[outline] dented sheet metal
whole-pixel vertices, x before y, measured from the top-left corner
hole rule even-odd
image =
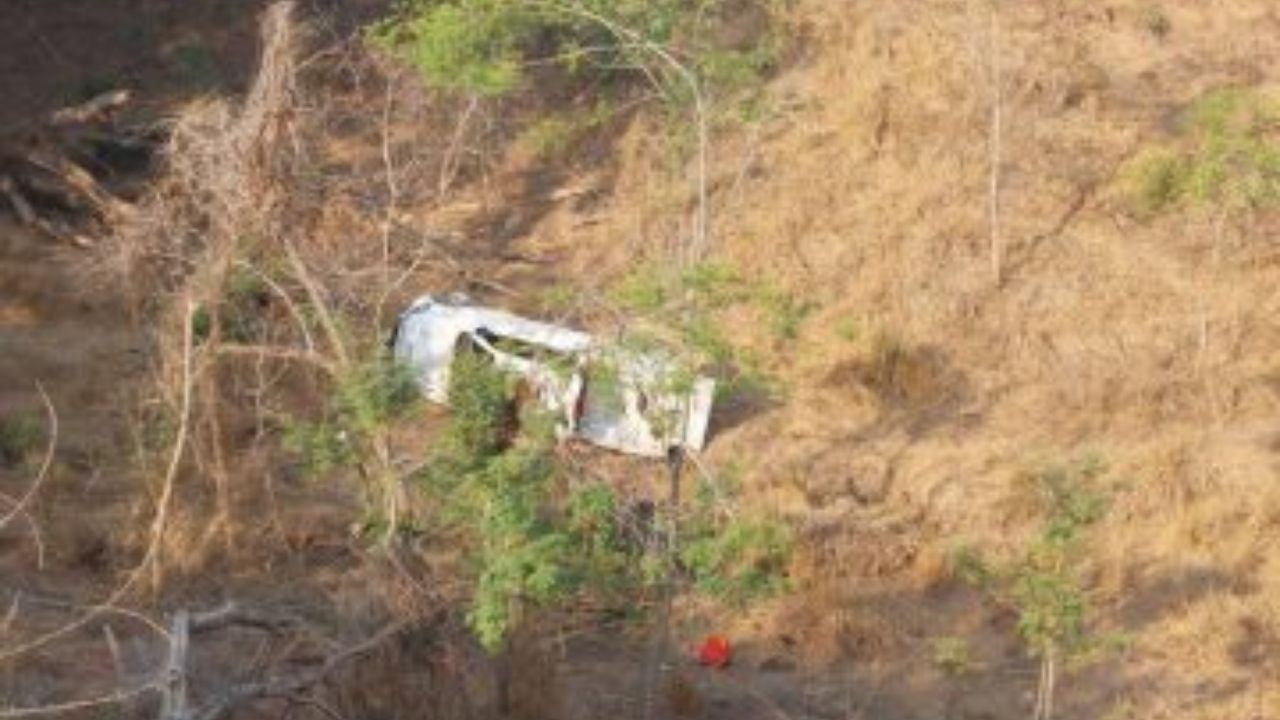
[[[395,356],[410,365],[424,394],[436,403],[447,403],[450,368],[459,349],[483,352],[500,368],[529,380],[541,404],[559,417],[558,430],[562,436],[577,436],[598,445],[623,452],[654,457],[664,456],[672,446],[702,450],[708,431],[715,387],[713,379],[698,376],[686,383],[675,383],[676,365],[652,353],[640,353],[602,343],[586,333],[513,315],[504,311],[475,305],[463,295],[418,298],[399,318],[392,343]],[[611,369],[606,383],[591,368],[607,365]]]

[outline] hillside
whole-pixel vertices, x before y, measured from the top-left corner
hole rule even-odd
[[[709,115],[704,146],[679,72],[630,34],[597,76],[531,60],[517,82],[465,64],[443,83],[431,55],[398,54],[359,29],[391,12],[379,2],[310,3],[283,15],[122,0],[91,9],[58,2],[0,9],[7,46],[0,170],[51,112],[124,84],[134,101],[102,131],[116,134],[165,120],[146,172],[96,175],[131,210],[100,224],[88,249],[47,237],[0,203],[0,608],[0,718],[53,714],[183,717],[174,697],[208,717],[634,717],[1271,720],[1280,706],[1280,352],[1280,9],[1268,0],[988,4],[948,0],[741,2],[708,14],[712,51],[674,30],[662,44],[701,75]],[[529,428],[462,457],[458,445],[477,433],[460,395],[453,410],[405,402],[377,359],[398,311],[418,294],[460,291],[490,305],[610,336],[655,328],[721,383],[706,450],[688,459],[668,541],[651,537],[670,502],[664,464],[570,443],[545,450]],[[531,37],[572,57],[600,5],[587,1]],[[735,659],[725,670],[696,665],[693,648],[709,633],[730,638]],[[546,19],[535,14],[512,24],[464,25],[499,38]],[[609,488],[605,521],[576,504]],[[187,679],[179,690],[157,673],[178,657]],[[618,23],[665,4],[618,4]],[[698,204],[699,159],[705,157],[707,205]],[[75,207],[38,206],[76,223]],[[190,626],[190,657],[173,649]]]

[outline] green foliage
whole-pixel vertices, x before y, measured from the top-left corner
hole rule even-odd
[[[761,300],[773,334],[777,340],[793,340],[797,338],[802,324],[815,308],[813,303],[799,299],[791,293],[772,291],[764,294]]]
[[[660,265],[649,264],[638,267],[615,283],[610,292],[610,299],[624,311],[642,315],[657,313],[667,306],[671,299],[671,289],[668,275]]]
[[[546,158],[558,158],[564,156],[576,143],[590,132],[603,126],[612,118],[615,111],[610,102],[601,98],[592,106],[586,109],[571,111],[542,118],[525,130],[520,139],[521,143],[537,155]]]
[[[836,321],[834,331],[837,337],[843,341],[852,343],[858,341],[864,332],[861,324],[856,318],[850,317],[842,317]]]
[[[574,562],[571,572],[579,586],[587,588],[609,600],[626,604],[634,603],[636,596],[656,584],[657,574],[646,574],[644,549],[636,546],[634,535],[628,537],[627,530],[634,532],[636,528],[628,526],[628,518],[614,490],[605,485],[587,485],[572,491],[566,504],[565,517],[566,529],[571,538]]]
[[[1185,112],[1175,141],[1143,150],[1126,168],[1136,208],[1148,216],[1182,205],[1216,207],[1232,214],[1280,203],[1280,139],[1276,139],[1280,121],[1280,107],[1275,98],[1261,92],[1235,88],[1213,91],[1198,100]]]
[[[1085,529],[1099,521],[1106,512],[1107,500],[1090,486],[1093,481],[1105,472],[1105,466],[1098,459],[1088,459],[1074,467],[1055,466],[1046,469],[1034,479],[1040,488],[1050,512],[1047,522],[1041,537],[1041,542],[1063,549],[1079,540],[1080,535]]]
[[[508,418],[513,395],[511,378],[494,365],[491,360],[482,354],[464,352],[456,355],[450,370],[449,399],[451,415],[445,438],[446,447],[455,457],[482,462],[499,451],[502,441],[504,420]]]
[[[570,284],[556,284],[542,290],[539,294],[538,300],[543,309],[549,312],[562,313],[572,308],[579,299],[578,291]]]
[[[643,265],[616,282],[610,295],[621,311],[669,331],[664,335],[636,333],[627,341],[663,348],[688,371],[703,370],[718,379],[717,392],[720,396],[772,397],[778,391],[771,379],[762,369],[759,357],[749,349],[731,339],[724,331],[723,310],[749,302],[761,307],[776,333],[798,332],[799,326],[812,307],[785,293],[756,289],[731,266],[707,261],[677,272],[654,265]]]
[[[978,667],[972,656],[972,650],[968,641],[964,638],[952,636],[935,638],[932,644],[932,656],[934,664],[947,673],[953,675],[964,675]]]
[[[368,432],[385,425],[404,416],[419,403],[420,393],[413,371],[409,365],[384,356],[380,356],[373,360],[356,366],[339,379],[337,390],[337,406],[348,424],[361,431]]]
[[[265,313],[270,297],[268,286],[258,273],[244,266],[236,265],[227,275],[220,304],[217,310],[219,326],[224,338],[231,341],[249,343],[262,336],[267,324]]]
[[[694,497],[690,514],[682,521],[679,559],[697,591],[732,605],[743,605],[779,594],[789,588],[786,569],[790,559],[793,539],[786,525],[767,517],[743,515],[729,511],[739,491],[737,468],[730,466],[718,481],[703,476],[694,487]]]
[[[558,526],[554,516],[553,494],[560,477],[544,435],[526,433],[513,444],[505,442],[512,409],[513,380],[483,354],[458,352],[450,371],[449,397],[452,413],[441,444],[420,480],[437,507],[437,521],[463,535],[476,569],[476,585],[467,621],[485,648],[496,650],[526,604],[542,605],[563,600],[576,589],[569,567],[571,535]],[[535,421],[521,427],[538,426]]]
[[[403,3],[397,16],[371,27],[370,36],[374,44],[396,54],[417,68],[428,85],[445,89],[472,92],[484,95],[502,94],[513,89],[519,83],[520,45],[537,26],[532,12],[521,3],[504,0],[455,0],[451,2],[434,2],[419,0]]]
[[[195,342],[204,342],[211,338],[216,330],[221,340],[238,343],[249,343],[261,337],[268,324],[265,315],[270,293],[266,284],[256,272],[241,266],[236,266],[227,274],[218,302],[198,306],[192,316],[192,329]]]
[[[791,554],[791,537],[786,527],[774,521],[756,518],[731,519],[709,530],[695,529],[691,536],[684,539],[680,552],[680,560],[691,576],[697,590],[720,600],[739,605],[778,594],[788,588],[785,570]]]
[[[307,473],[315,477],[321,477],[339,469],[358,464],[361,458],[367,456],[369,444],[393,422],[406,416],[420,402],[420,392],[409,366],[384,356],[379,356],[374,359],[357,365],[336,379],[333,396],[328,401],[320,419],[316,421],[304,421],[293,418],[284,418],[283,446],[298,457]]]
[[[504,438],[510,417],[511,379],[481,356],[460,353],[452,369],[449,395],[453,411],[435,455],[421,476],[421,486],[431,498],[439,528],[460,538],[474,569],[475,587],[467,620],[484,647],[494,650],[528,610],[560,606],[586,594],[631,607],[665,577],[661,546],[638,541],[635,527],[628,528],[628,515],[614,490],[607,485],[579,483],[557,460],[540,410],[525,415],[514,438]],[[724,493],[701,492],[679,542],[680,557],[696,590],[740,604],[784,589],[784,569],[791,541],[784,527],[768,520],[723,518]]]
[[[993,573],[991,568],[978,550],[969,544],[962,544],[952,550],[948,559],[952,574],[964,582],[975,587],[987,589],[992,581]]]
[[[200,305],[193,310],[191,317],[191,324],[193,340],[197,343],[203,342],[209,339],[213,331],[214,319],[213,315],[206,306]]]
[[[1016,558],[1004,565],[992,565],[969,547],[953,554],[952,567],[957,576],[988,591],[998,600],[1011,606],[1018,614],[1018,631],[1031,654],[1038,656],[1083,657],[1098,646],[1099,641],[1087,632],[1088,602],[1078,574],[1085,531],[1104,517],[1106,500],[1093,489],[1094,481],[1106,471],[1101,463],[1091,460],[1072,467],[1051,467],[1031,477],[1046,510],[1046,517],[1039,533]]]
[[[719,309],[744,300],[748,298],[748,286],[743,277],[733,268],[725,264],[710,262],[703,262],[689,267],[680,275],[681,287],[690,293],[692,300],[697,306],[707,309]]]
[[[40,423],[34,416],[27,414],[19,414],[0,420],[0,465],[15,465],[24,461],[37,447],[43,441],[44,431]]]
[[[354,452],[342,430],[331,422],[307,423],[288,418],[284,421],[283,436],[283,447],[299,457],[306,474],[312,477],[322,477],[338,469],[351,466],[355,460]]]
[[[1167,15],[1158,5],[1150,5],[1142,12],[1142,19],[1146,28],[1153,36],[1159,40],[1164,40],[1172,30],[1172,24]]]
[[[484,646],[494,651],[509,629],[523,602],[543,605],[562,599],[573,590],[566,568],[568,564],[569,538],[547,517],[549,500],[556,469],[548,456],[534,448],[525,447],[495,456],[479,470],[472,473],[461,493],[477,505],[478,521],[475,525],[478,547],[479,578],[468,621]]]
[[[681,104],[689,92],[684,82],[652,49],[660,48],[676,57],[688,58],[689,68],[705,82],[717,83],[727,95],[760,85],[758,77],[775,63],[780,33],[767,34],[768,42],[749,48],[724,46],[715,41],[730,9],[720,0],[404,0],[391,17],[371,27],[368,34],[373,44],[415,65],[428,85],[448,90],[497,96],[520,87],[526,66],[554,63],[571,75],[589,74],[601,82],[592,83],[596,89],[608,88],[609,81],[629,76],[657,79],[667,98]]]
[[[1077,580],[1059,569],[1028,563],[1015,577],[1010,595],[1019,610],[1018,631],[1033,654],[1043,656],[1062,648],[1069,653],[1079,651],[1085,644],[1085,598]]]

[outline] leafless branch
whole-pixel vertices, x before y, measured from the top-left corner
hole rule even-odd
[[[41,384],[37,382],[36,387],[46,411],[48,422],[48,439],[45,453],[35,479],[24,494],[13,505],[12,509],[6,514],[0,517],[0,529],[4,528],[16,517],[21,514],[26,514],[29,506],[47,479],[54,457],[58,443],[59,431],[58,416],[48,395]]]
[[[21,656],[77,631],[105,613],[111,612],[122,598],[128,594],[145,571],[151,569],[154,584],[158,587],[163,534],[180,464],[185,454],[191,407],[193,319],[196,306],[188,301],[184,321],[184,332],[182,372],[182,400],[178,433],[173,445],[169,465],[162,482],[162,487],[151,529],[148,547],[142,559],[121,584],[114,589],[102,603],[96,605],[79,617],[59,627],[0,652],[0,662]]]
[[[259,699],[278,697],[296,697],[318,684],[346,663],[367,654],[398,634],[411,624],[409,620],[401,620],[389,624],[367,639],[346,648],[328,657],[320,668],[310,673],[283,678],[273,678],[265,681],[242,684],[222,694],[208,703],[195,716],[195,720],[219,720],[241,705]]]
[[[0,720],[17,720],[22,718],[45,717],[65,714],[92,708],[120,704],[157,690],[156,683],[147,683],[136,687],[122,690],[86,699],[27,707],[0,709]]]

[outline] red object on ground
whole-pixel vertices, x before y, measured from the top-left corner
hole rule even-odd
[[[698,661],[701,665],[718,668],[723,668],[729,666],[731,659],[731,649],[728,639],[719,635],[709,635],[703,641],[698,650]]]

